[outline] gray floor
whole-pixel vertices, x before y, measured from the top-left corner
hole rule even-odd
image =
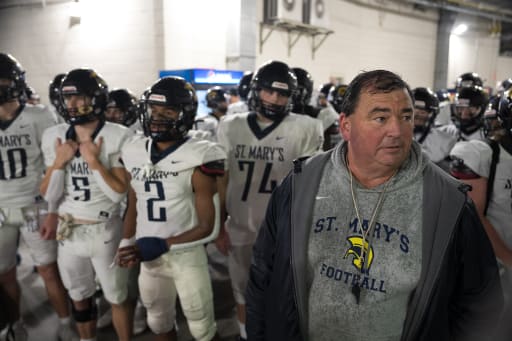
[[[45,289],[41,278],[33,269],[33,265],[23,243],[20,246],[21,262],[18,268],[18,277],[22,290],[22,314],[29,333],[29,341],[46,341],[57,340],[56,334],[58,319],[48,301]],[[208,249],[211,262],[211,274],[214,292],[215,310],[219,335],[226,341],[235,340],[238,333],[238,328],[235,316],[235,305],[232,295],[230,283],[225,268],[225,261],[211,245]],[[178,337],[180,341],[193,340],[188,331],[186,323],[181,313],[178,318]],[[98,330],[97,341],[117,340],[112,326]],[[152,339],[152,333],[148,330],[132,339],[141,341]]]

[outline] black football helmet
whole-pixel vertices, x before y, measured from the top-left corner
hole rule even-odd
[[[248,71],[244,73],[242,77],[239,81],[238,88],[238,93],[240,97],[243,101],[247,101],[248,95],[250,90],[250,86],[253,75],[253,72]]]
[[[219,86],[215,86],[207,90],[206,96],[206,101],[207,107],[215,111],[223,112],[223,113],[227,112],[227,95],[226,91]]]
[[[439,103],[446,102],[444,101],[450,102],[450,97],[449,92],[445,89],[439,89],[441,90],[436,91],[436,95],[438,99]]]
[[[328,104],[328,99],[329,93],[334,84],[330,82],[329,83],[325,83],[321,85],[318,91],[317,104],[320,107],[326,107]]]
[[[414,109],[426,112],[429,115],[425,117],[422,115],[420,115],[415,112],[414,121],[414,132],[423,132],[427,131],[433,123],[436,117],[439,112],[439,101],[437,96],[431,89],[423,87],[419,87],[412,90],[414,101]]]
[[[104,112],[106,108],[108,97],[108,86],[101,76],[91,69],[74,69],[66,74],[61,83],[60,92],[61,104],[63,107],[63,117],[68,124],[75,125],[84,124],[95,120],[104,118]],[[78,108],[68,108],[66,105],[66,98],[73,95],[85,96],[91,99],[91,104]]]
[[[137,99],[129,90],[125,89],[115,89],[110,91],[108,95],[108,99],[105,116],[107,121],[111,121],[128,127],[135,123],[139,115]],[[112,108],[117,109],[120,114],[113,117],[109,117],[109,109]]]
[[[512,78],[507,78],[500,82],[499,86],[497,87],[497,91],[498,93],[502,93],[512,88]]]
[[[485,136],[491,139],[498,139],[505,134],[505,130],[500,119],[498,115],[499,106],[501,99],[502,94],[500,94],[491,97],[488,104],[483,116],[483,127]]]
[[[460,88],[456,95],[454,103],[453,118],[456,125],[464,134],[472,134],[483,126],[483,115],[488,103],[488,97],[485,91],[480,86],[474,86],[472,87],[464,87]]]
[[[348,87],[348,85],[344,84],[337,84],[339,85],[332,86],[328,96],[328,100],[336,111],[337,113],[341,113],[341,108],[345,93]]]
[[[0,53],[0,79],[7,79],[12,82],[8,85],[0,85],[0,105],[13,100],[16,99],[22,104],[26,102],[26,95],[25,91],[26,87],[25,76],[25,72],[19,62],[11,55],[4,53]]]
[[[285,63],[278,61],[269,61],[261,66],[255,73],[251,82],[251,87],[248,99],[248,106],[250,110],[260,113],[265,117],[271,120],[279,120],[288,114],[292,107],[292,97],[297,88],[297,79],[294,73]],[[260,97],[260,91],[264,89],[275,91],[289,98],[285,105],[277,105],[262,101]]]
[[[461,88],[467,87],[471,87],[476,86],[483,87],[483,81],[480,76],[476,73],[472,72],[468,72],[463,74],[459,76],[456,82],[456,88],[457,90]]]
[[[303,107],[309,104],[312,96],[313,90],[313,79],[309,72],[301,68],[296,67],[292,69],[297,78],[297,90],[294,94],[293,99],[293,106],[299,106]]]
[[[40,96],[35,89],[27,84],[25,91],[26,97],[27,102],[31,104],[39,104],[40,102]]]
[[[55,76],[53,80],[49,83],[49,91],[48,89],[50,103],[52,104],[59,115],[64,116],[64,108],[61,102],[61,101],[60,89],[63,78],[67,75],[63,73],[60,73]]]
[[[497,114],[501,122],[502,126],[505,130],[507,134],[512,136],[512,89],[508,89],[510,90],[505,91],[501,97],[499,102]]]
[[[142,111],[142,124],[145,135],[152,138],[155,142],[178,141],[184,139],[193,124],[197,109],[197,98],[194,90],[190,83],[186,82],[183,78],[175,76],[170,76],[162,78],[155,82],[143,96]],[[180,114],[177,120],[169,119],[164,120],[160,119],[154,119],[151,114],[151,110],[150,105],[158,105],[167,107]]]

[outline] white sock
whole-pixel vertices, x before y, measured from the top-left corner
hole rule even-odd
[[[239,321],[238,322],[238,323],[240,331],[240,337],[244,339],[247,339],[246,329],[245,328],[245,324]]]
[[[59,318],[61,326],[62,325],[66,325],[64,326],[70,325],[71,320],[69,316],[68,317],[60,318]]]

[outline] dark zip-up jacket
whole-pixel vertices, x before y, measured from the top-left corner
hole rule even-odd
[[[424,169],[423,204],[422,268],[418,285],[410,295],[401,341],[459,340],[463,341],[488,340],[499,319],[502,308],[503,298],[495,255],[472,202],[466,194],[467,188],[446,174],[431,162]],[[273,193],[254,248],[246,299],[246,324],[248,340],[307,340],[308,331],[308,291],[306,277],[308,235],[311,227],[314,202],[325,164],[330,158],[332,150],[303,161],[297,161],[293,170]]]

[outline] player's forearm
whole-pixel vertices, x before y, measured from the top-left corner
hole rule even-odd
[[[112,170],[108,170],[103,164],[99,163],[99,164],[94,166],[94,168],[91,167],[94,177],[101,176],[104,182],[109,188],[117,193],[122,194],[126,193],[127,189],[127,184],[125,181],[121,181],[118,177],[114,175]]]
[[[199,225],[193,228],[178,235],[167,238],[166,237],[167,245],[170,247],[177,244],[182,244],[196,241],[205,238],[211,234],[213,230],[213,223],[207,227]]]
[[[52,165],[46,169],[44,176],[40,184],[40,187],[39,187],[41,195],[44,197],[45,197],[49,186],[51,177],[54,170],[59,169]]]
[[[128,190],[127,199],[127,206],[123,221],[123,238],[130,238],[136,235],[136,220],[137,216],[136,207],[136,197],[134,192],[131,188]]]
[[[512,250],[510,250],[496,230],[486,217],[480,216],[483,225],[489,239],[493,248],[495,254],[498,259],[508,266],[512,266]]]

